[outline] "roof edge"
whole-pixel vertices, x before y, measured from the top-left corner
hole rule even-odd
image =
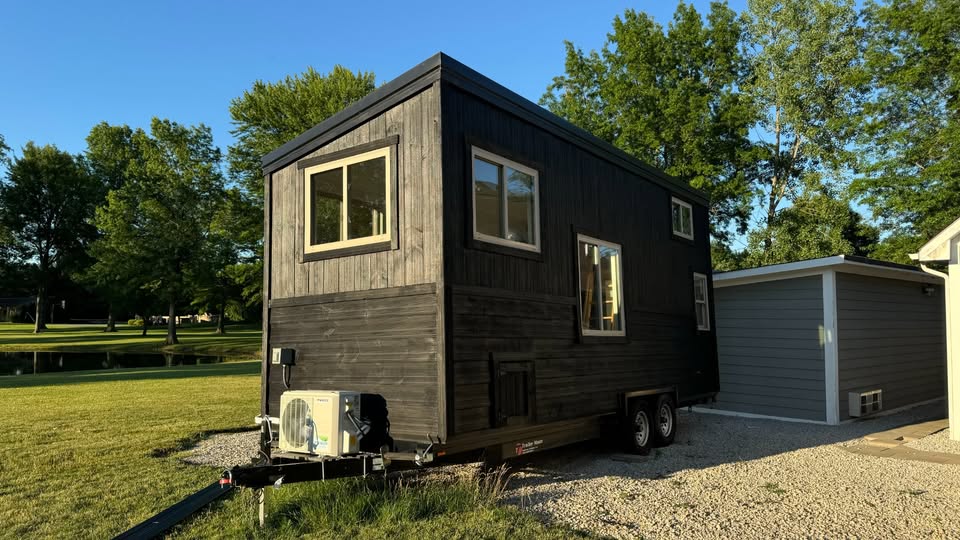
[[[831,270],[846,273],[933,283],[940,279],[925,273],[919,268],[907,265],[857,256],[843,255],[836,255],[827,257],[725,272],[713,273],[713,282],[716,287],[724,287],[795,278],[821,274],[826,271]]]
[[[558,116],[442,52],[438,52],[429,58],[376,89],[369,94],[274,150],[262,158],[261,163],[264,174],[272,173],[349,130],[438,80],[448,82],[503,109],[505,104],[514,110],[507,111],[529,121],[538,121],[546,125],[546,130],[597,156],[629,170],[645,179],[682,193],[705,205],[710,202],[707,194],[650,165]]]

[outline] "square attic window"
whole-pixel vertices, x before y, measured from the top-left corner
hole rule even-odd
[[[690,240],[694,239],[692,219],[692,205],[674,197],[671,200],[671,213],[673,234]]]

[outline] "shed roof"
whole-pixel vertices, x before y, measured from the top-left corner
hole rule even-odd
[[[439,52],[392,80],[263,157],[262,166],[266,175],[286,166],[417,93],[439,80],[452,84],[462,90],[476,96],[544,129],[553,135],[675,192],[683,194],[703,205],[709,204],[705,193],[636,158],[552,113],[441,52]]]
[[[914,260],[922,262],[949,262],[951,258],[950,249],[951,241],[956,238],[960,238],[960,219],[959,218],[921,247],[917,254],[911,254],[910,257]]]
[[[923,272],[917,267],[863,257],[846,255],[833,256],[733,271],[715,273],[713,277],[714,287],[724,287],[818,275],[830,270],[840,272],[886,278],[937,284],[943,282],[940,278]]]

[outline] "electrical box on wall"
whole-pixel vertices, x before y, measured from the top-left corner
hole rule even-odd
[[[289,366],[294,365],[295,353],[295,349],[283,348],[272,348],[271,364],[276,365],[285,365]]]

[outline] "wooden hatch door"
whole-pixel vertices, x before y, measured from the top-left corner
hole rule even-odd
[[[502,359],[491,353],[492,405],[492,426],[499,427],[528,424],[533,423],[535,418],[535,382],[534,361],[527,360]]]

